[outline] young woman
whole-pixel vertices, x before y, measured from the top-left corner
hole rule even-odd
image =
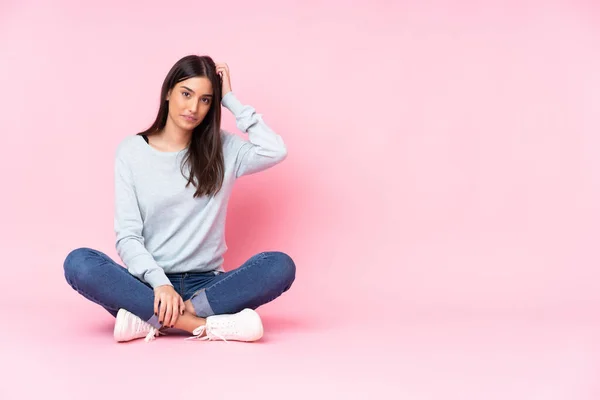
[[[295,278],[295,263],[283,252],[263,252],[252,257],[237,269],[224,273],[223,256],[227,249],[224,231],[227,206],[233,185],[238,178],[270,168],[286,159],[287,151],[282,138],[270,129],[251,106],[242,104],[232,92],[228,65],[214,63],[210,57],[190,55],[181,59],[171,68],[162,85],[159,110],[155,121],[148,130],[125,138],[117,148],[115,159],[115,217],[116,249],[126,269],[98,250],[81,248],[71,251],[64,262],[65,279],[79,294],[103,307],[115,317],[114,338],[120,342],[144,337],[148,342],[164,332],[164,328],[176,328],[192,333],[191,339],[254,341],[262,338],[263,326],[255,308],[273,300],[289,289]],[[221,104],[235,115],[237,128],[249,136],[249,141],[221,129]]]

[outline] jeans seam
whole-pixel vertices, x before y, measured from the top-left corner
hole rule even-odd
[[[216,283],[203,289],[204,290],[206,290],[211,289],[216,287],[220,284],[226,281],[230,278],[247,269],[255,265],[256,262],[261,261],[268,256],[267,255],[266,253],[260,253],[259,255],[255,256],[255,260],[252,261],[252,263],[243,266],[235,270],[230,274]]]
[[[68,274],[65,274],[65,277],[69,285],[78,293],[89,300],[98,304],[107,309],[115,310],[115,308],[109,306],[97,299],[93,296],[86,292],[82,290],[73,283]],[[100,254],[96,254],[104,261],[97,265],[102,266],[110,263],[111,262]]]
[[[115,308],[109,306],[102,302],[98,300],[93,296],[82,290],[81,290],[71,283],[71,282],[67,277],[67,281],[72,288],[81,295],[98,304],[105,308],[112,309],[110,310],[115,310]]]

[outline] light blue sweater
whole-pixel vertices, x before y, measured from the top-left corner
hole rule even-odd
[[[223,271],[223,256],[227,249],[224,232],[227,206],[233,185],[237,178],[267,169],[283,161],[287,155],[287,149],[281,137],[270,129],[253,107],[241,103],[230,91],[223,97],[222,105],[234,114],[238,130],[248,134],[249,141],[229,132],[221,130],[224,158],[224,182],[221,190],[212,198],[205,196],[194,198],[195,187],[191,184],[186,188],[187,181],[181,172],[181,162],[187,149],[177,152],[162,152],[153,148],[139,135],[128,135],[118,146],[115,157],[115,210],[114,227],[116,235],[116,249],[128,271],[153,287],[171,284],[165,273]],[[184,170],[189,175],[189,168]]]

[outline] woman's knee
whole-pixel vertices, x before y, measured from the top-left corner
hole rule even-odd
[[[286,291],[295,280],[296,268],[294,261],[288,254],[281,252],[276,251],[272,252],[262,253],[267,261],[264,266],[268,271],[269,276],[276,282],[281,283]]]
[[[65,277],[69,283],[77,283],[84,282],[92,278],[93,269],[96,263],[93,262],[95,257],[98,257],[93,249],[85,248],[78,248],[71,251],[67,256],[63,264]]]

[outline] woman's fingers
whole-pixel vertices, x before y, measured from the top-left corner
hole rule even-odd
[[[170,326],[171,319],[172,315],[172,307],[173,307],[172,303],[172,299],[169,297],[165,296],[165,303],[166,301],[165,308],[165,313],[163,321],[163,325],[166,326]]]
[[[172,327],[174,326],[178,318],[179,314],[179,303],[176,298],[172,300],[172,313],[171,318],[169,321],[169,326]]]
[[[223,77],[224,76],[229,74],[229,69],[226,63],[219,63],[217,64],[216,65],[216,69],[217,73]]]
[[[183,315],[185,308],[185,304],[179,294],[170,286],[168,287],[161,287],[156,290],[155,294],[154,309],[160,324],[165,327],[174,327],[180,315]]]
[[[159,309],[159,313],[158,317],[159,319],[159,323],[162,324],[164,323],[166,317],[166,313],[168,309],[168,306],[165,295],[161,293],[159,296],[159,302],[160,300]]]
[[[160,298],[155,293],[154,304],[154,313],[157,317],[158,316],[159,308],[159,304]]]

